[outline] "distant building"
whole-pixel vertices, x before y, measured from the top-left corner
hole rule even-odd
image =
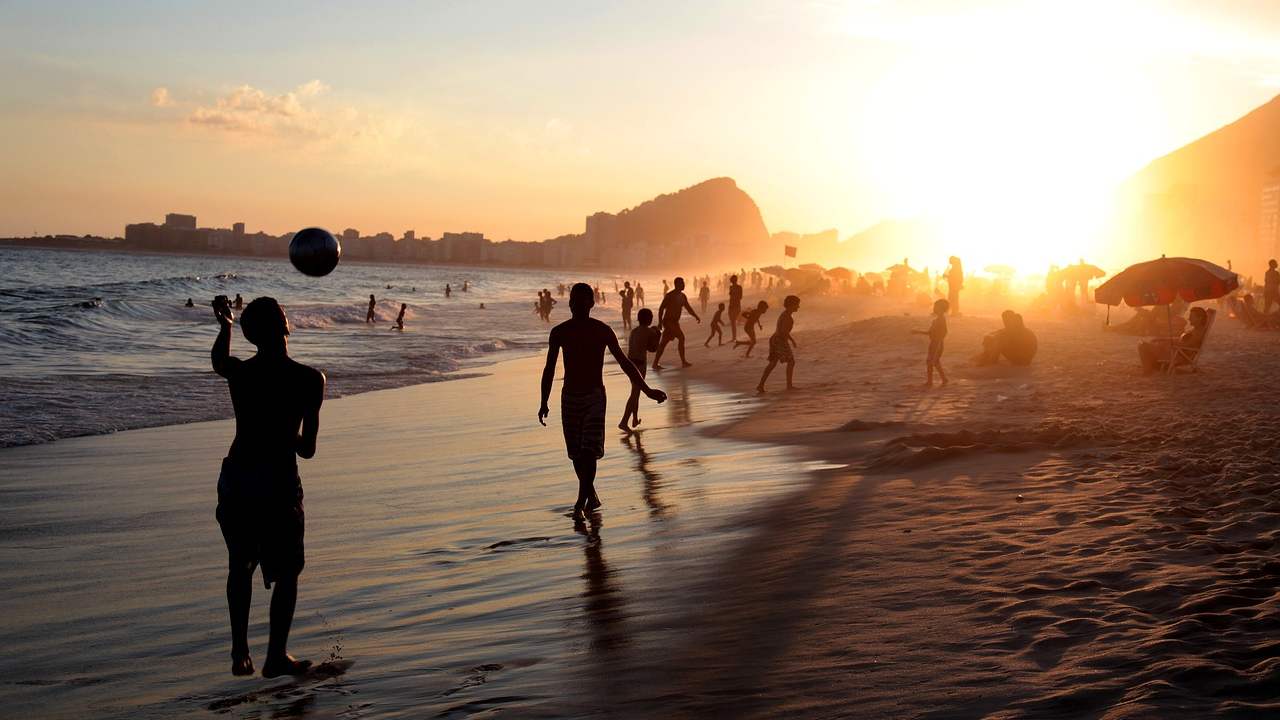
[[[1264,185],[1261,191],[1260,204],[1259,237],[1258,248],[1264,259],[1271,259],[1280,256],[1280,172],[1276,172]]]
[[[341,237],[343,241],[356,241],[360,236],[358,229],[348,228],[342,232]]]
[[[196,216],[176,213],[168,213],[165,217],[165,221],[164,226],[182,230],[195,230],[197,227],[197,221]]]
[[[245,223],[241,222],[237,222],[233,224],[232,229],[233,234],[237,236],[241,236],[245,234]]]

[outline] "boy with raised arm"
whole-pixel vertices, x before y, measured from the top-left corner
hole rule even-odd
[[[576,283],[570,291],[570,319],[555,326],[550,333],[548,354],[541,381],[541,403],[538,414],[538,421],[544,425],[558,357],[563,347],[565,372],[561,400],[563,433],[568,456],[572,461],[579,483],[578,495],[573,508],[573,519],[582,520],[586,513],[601,506],[594,484],[598,460],[603,457],[606,399],[603,381],[603,356],[607,348],[634,385],[652,399],[660,403],[666,400],[665,392],[648,387],[643,376],[622,351],[615,334],[608,325],[589,316],[595,298],[592,288],[584,283]]]
[[[269,644],[261,675],[268,678],[305,673],[311,663],[290,657],[286,648],[297,599],[297,580],[304,564],[304,523],[303,494],[295,458],[309,459],[315,455],[319,416],[326,380],[324,373],[290,359],[287,349],[288,322],[283,310],[273,298],[261,297],[249,302],[239,322],[245,338],[257,347],[257,354],[244,361],[230,355],[231,328],[235,318],[225,295],[214,300],[214,312],[221,328],[211,351],[212,369],[227,380],[236,419],[235,436],[219,476],[217,518],[228,550],[229,566],[226,590],[232,635],[232,674],[249,676],[255,671],[246,639],[254,568],[260,565],[265,587],[271,588]]]

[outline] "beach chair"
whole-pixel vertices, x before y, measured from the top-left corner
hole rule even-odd
[[[1198,348],[1184,347],[1174,344],[1172,353],[1166,371],[1169,375],[1180,371],[1193,372],[1198,372],[1198,359],[1209,339],[1210,333],[1214,325],[1218,310],[1206,308],[1207,318],[1204,335]]]

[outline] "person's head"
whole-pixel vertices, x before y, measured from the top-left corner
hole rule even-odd
[[[674,289],[678,291],[682,291],[685,286],[685,280],[681,277],[676,277],[673,281],[673,285]]]
[[[241,294],[239,293],[236,294],[236,299],[241,299]]]
[[[721,311],[725,310],[726,306],[725,303],[722,302],[718,304],[718,309]]]
[[[255,299],[246,306],[240,318],[241,329],[246,339],[261,350],[284,344],[286,336],[290,335],[290,329],[284,310],[274,298],[264,296]]]
[[[624,288],[628,288],[628,290],[631,286],[631,285],[630,281],[624,281]]]
[[[956,256],[950,256],[949,260],[949,264],[953,265],[957,265],[960,261],[958,257]]]
[[[757,311],[762,313],[767,310],[769,306],[766,301],[760,300],[757,305]]]
[[[800,305],[800,298],[795,295],[787,295],[784,299],[784,309],[790,312],[794,312],[798,310]]]
[[[1012,329],[1017,325],[1018,314],[1011,310],[1006,310],[1002,312],[1001,316],[1004,327],[1008,329]]]
[[[1276,259],[1271,259],[1268,264],[1270,269],[1276,269],[1278,264]]]
[[[1189,322],[1193,327],[1202,328],[1207,324],[1208,316],[1207,311],[1202,307],[1192,307],[1189,314]]]
[[[641,326],[645,326],[646,327],[652,324],[653,318],[653,312],[648,308],[642,308],[637,315],[637,320]]]
[[[585,283],[575,283],[571,288],[570,292],[569,303],[571,313],[576,317],[589,315],[590,311],[593,307],[595,303],[595,293],[592,287]]]
[[[403,302],[400,309],[402,313],[403,312],[407,309],[407,304]]]
[[[371,302],[375,300],[375,298],[374,294],[370,294],[369,298]]]
[[[949,309],[949,302],[945,299],[938,299],[933,306],[933,315],[945,315]]]
[[[735,274],[730,276],[729,280],[731,284],[737,284],[738,282],[738,276]]]

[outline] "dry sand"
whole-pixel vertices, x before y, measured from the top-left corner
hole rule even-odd
[[[771,380],[767,406],[721,431],[725,437],[801,445],[836,466],[819,473],[811,485],[747,519],[754,532],[701,588],[681,621],[687,638],[662,664],[637,668],[637,675],[670,689],[660,702],[635,697],[636,714],[674,709],[685,715],[852,717],[1252,717],[1280,713],[1276,544],[1280,505],[1275,493],[1280,423],[1270,382],[1280,367],[1276,335],[1245,330],[1223,316],[1210,336],[1197,375],[1143,376],[1137,366],[1136,339],[1101,332],[1102,316],[1068,321],[1027,318],[1040,340],[1040,354],[1031,368],[971,368],[967,362],[997,318],[953,318],[943,360],[953,381],[946,388],[922,389],[926,339],[908,332],[928,325],[923,312],[839,324],[832,318],[861,311],[825,305],[798,314],[798,391],[784,394],[780,367]],[[690,375],[740,390],[754,387],[765,359],[742,361],[728,348],[696,353]]]

